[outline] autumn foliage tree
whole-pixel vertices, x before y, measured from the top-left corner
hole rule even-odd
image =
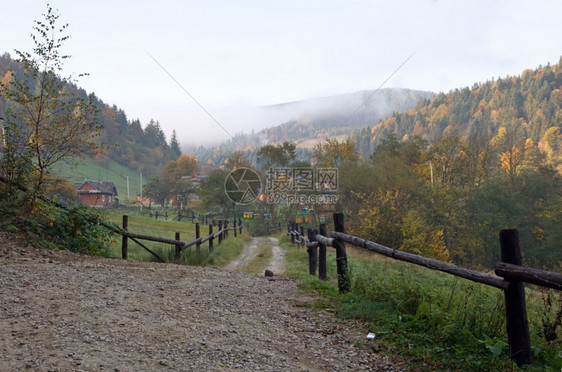
[[[353,141],[349,138],[340,141],[336,138],[327,138],[324,142],[316,145],[313,150],[313,161],[320,166],[327,167],[338,167],[342,161],[347,160],[355,162],[359,160],[359,154]]]
[[[43,193],[46,177],[53,165],[63,160],[97,154],[103,151],[103,146],[95,140],[103,128],[96,119],[96,109],[89,99],[76,96],[69,92],[74,79],[62,77],[63,63],[70,56],[62,54],[62,46],[71,37],[65,34],[68,24],[59,25],[59,15],[48,5],[42,21],[36,21],[31,36],[34,46],[32,53],[16,51],[20,62],[24,67],[24,77],[13,76],[8,82],[1,84],[1,93],[6,100],[5,119],[5,130],[6,142],[3,161],[11,162],[4,165],[3,169],[11,169],[10,177],[14,180],[23,180],[32,185],[33,192],[28,209],[33,210],[37,196]]]
[[[539,268],[558,270],[562,256],[560,246],[562,215],[562,189],[559,175],[530,138],[523,143],[511,141],[509,127],[491,138],[472,134],[467,140],[460,137],[443,137],[431,144],[416,137],[403,142],[391,134],[375,148],[369,162],[347,163],[341,168],[338,195],[342,202],[341,207],[348,216],[346,224],[350,233],[390,247],[465,266],[490,269],[499,259],[498,234],[501,229],[516,227],[519,231],[525,264]]]

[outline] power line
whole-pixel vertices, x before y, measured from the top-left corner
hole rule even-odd
[[[367,101],[379,91],[397,72],[414,56],[416,52],[414,52],[395,69],[387,78],[387,79],[382,82],[376,90],[372,93],[353,111],[339,126],[343,126],[347,121],[351,119],[360,108],[367,103]]]
[[[158,62],[147,50],[146,52],[155,63],[177,84],[196,104],[216,123],[226,134],[230,136],[235,143],[241,148],[243,147],[240,144],[228,130],[224,126],[220,124],[218,120],[214,118],[212,114],[208,111],[186,90],[178,80],[165,69],[163,65]]]

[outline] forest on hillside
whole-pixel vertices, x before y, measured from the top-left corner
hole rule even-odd
[[[150,175],[160,174],[162,168],[168,161],[177,159],[181,154],[181,148],[174,131],[170,139],[167,139],[158,121],[152,120],[142,125],[138,119],[130,120],[124,111],[116,106],[107,104],[93,93],[89,93],[71,83],[67,83],[65,87],[69,95],[76,96],[93,104],[97,112],[96,116],[97,120],[103,127],[100,137],[95,140],[109,146],[103,155],[95,157],[95,161],[102,165],[110,159],[119,163],[131,169]],[[0,81],[6,85],[14,78],[25,79],[24,68],[22,64],[15,61],[7,52],[0,56]],[[9,106],[3,96],[0,96],[0,114],[4,112]]]
[[[504,146],[509,147],[514,158],[520,158],[525,150],[536,150],[545,155],[546,161],[562,173],[562,131],[562,57],[558,64],[542,66],[534,70],[526,69],[520,76],[508,77],[479,84],[436,95],[431,99],[422,99],[415,108],[400,112],[395,112],[388,118],[372,124],[370,132],[365,130],[356,130],[352,136],[355,142],[364,150],[368,147],[371,151],[393,132],[399,139],[407,140],[417,136],[432,143],[443,137],[459,136],[466,139],[477,132],[489,140],[498,135],[504,136]]]
[[[394,112],[400,112],[413,107],[422,99],[431,99],[435,94],[431,92],[406,89],[388,88],[365,91],[353,94],[321,98],[314,100],[310,105],[316,105],[317,111],[311,109],[293,120],[262,130],[259,134],[262,140],[271,143],[281,143],[285,141],[299,143],[307,139],[321,139],[330,137],[347,136],[355,129],[367,126],[371,123],[390,116]],[[307,100],[300,104],[307,104]]]
[[[526,70],[520,76],[508,77],[437,95],[430,100],[421,100],[416,108],[399,112],[369,128],[357,130],[350,137],[364,157],[364,162],[348,162],[341,170],[340,207],[348,211],[351,221],[351,231],[380,243],[465,265],[491,267],[499,257],[498,235],[501,228],[517,228],[520,232],[524,259],[528,264],[560,271],[562,263],[562,114],[562,57],[559,63]]]

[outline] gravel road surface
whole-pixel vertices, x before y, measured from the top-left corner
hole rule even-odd
[[[271,278],[220,269],[181,266],[170,264],[142,263],[77,255],[66,252],[39,249],[27,246],[10,235],[0,233],[0,370],[83,371],[327,371],[364,370],[391,371],[402,370],[386,356],[372,352],[376,341],[369,341],[351,325],[338,320],[330,313],[310,309],[315,298],[298,290],[294,281],[276,275]]]

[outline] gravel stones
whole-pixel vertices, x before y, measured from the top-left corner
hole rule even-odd
[[[298,291],[293,280],[270,281],[266,277],[217,269],[125,261],[75,255],[69,252],[49,251],[24,246],[0,234],[0,330],[0,370],[18,370],[25,369],[53,371],[221,370],[288,371],[397,370],[386,356],[372,353],[371,349],[355,346],[365,342],[365,338],[327,312],[312,311],[308,306],[315,299]]]

